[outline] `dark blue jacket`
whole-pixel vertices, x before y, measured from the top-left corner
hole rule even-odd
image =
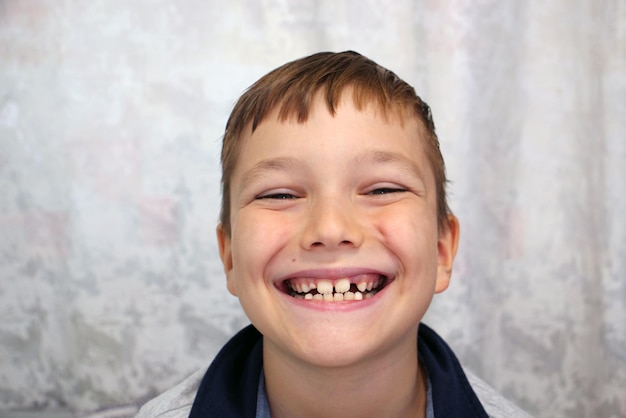
[[[248,326],[233,337],[222,349],[215,358],[206,373],[199,388],[189,418],[254,418],[256,414],[257,395],[262,366],[262,335],[252,326]],[[419,357],[426,369],[431,383],[434,412],[436,417],[452,418],[457,417],[469,418],[478,417],[484,418],[488,417],[468,381],[456,357],[444,340],[426,325],[421,323],[418,334],[418,347]]]

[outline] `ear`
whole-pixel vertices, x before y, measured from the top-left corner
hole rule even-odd
[[[440,293],[447,289],[451,278],[453,262],[457,252],[460,230],[458,219],[454,215],[450,214],[448,216],[448,225],[446,229],[439,231],[438,246],[438,268],[435,289],[435,293]]]
[[[222,224],[220,223],[217,227],[216,231],[220,257],[222,262],[227,281],[227,287],[229,292],[235,296],[237,296],[236,288],[233,277],[233,269],[232,250],[230,237],[224,229]]]

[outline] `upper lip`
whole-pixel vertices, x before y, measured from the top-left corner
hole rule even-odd
[[[317,280],[331,280],[343,278],[348,278],[364,274],[375,274],[384,276],[390,279],[393,275],[389,272],[374,268],[354,267],[339,267],[337,268],[321,268],[300,270],[295,272],[293,272],[281,277],[277,281],[277,283],[282,283],[290,279],[307,278]]]

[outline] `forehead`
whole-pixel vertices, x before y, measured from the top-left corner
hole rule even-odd
[[[237,167],[243,158],[247,162],[264,158],[271,158],[311,147],[308,151],[320,155],[332,156],[345,148],[342,143],[349,143],[348,152],[353,156],[370,153],[373,158],[356,158],[355,161],[383,162],[396,159],[390,157],[394,152],[405,160],[416,159],[415,163],[424,163],[424,138],[425,130],[418,117],[402,107],[385,108],[378,102],[361,103],[361,107],[350,95],[345,95],[334,110],[328,107],[323,96],[317,95],[312,104],[306,121],[300,123],[294,115],[285,115],[277,106],[254,130],[250,123],[241,136]],[[318,150],[317,145],[324,147]]]

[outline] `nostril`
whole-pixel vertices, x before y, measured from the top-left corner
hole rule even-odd
[[[320,211],[313,212],[309,220],[305,223],[300,240],[300,245],[306,249],[314,249],[318,250],[357,247],[361,245],[363,238],[363,234],[355,216],[350,217],[341,215],[332,211]]]
[[[311,248],[317,248],[326,247],[326,245],[322,242],[318,241],[311,243]],[[340,241],[338,246],[350,246],[355,245],[349,240],[344,240]]]

